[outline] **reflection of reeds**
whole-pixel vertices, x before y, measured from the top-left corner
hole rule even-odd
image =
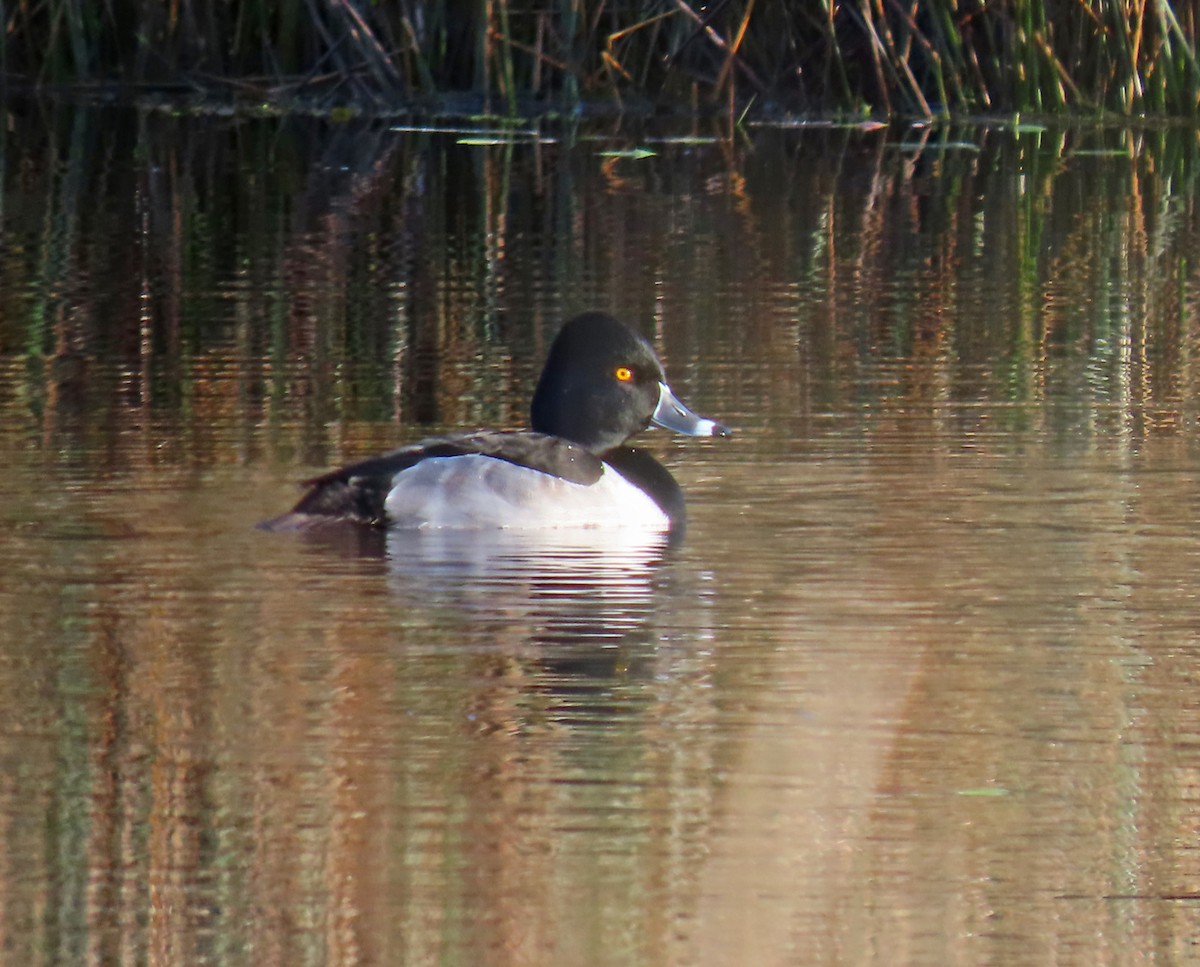
[[[951,110],[1056,110],[1064,108],[1193,114],[1200,105],[1200,66],[1195,55],[1200,24],[1195,6],[1172,0],[1048,0],[1012,0],[968,5],[956,0],[863,0],[786,4],[728,0],[703,5],[687,0],[490,0],[472,5],[416,2],[369,4],[356,0],[250,0],[229,4],[143,0],[115,7],[68,0],[8,6],[4,73],[46,83],[179,83],[210,89],[232,81],[258,99],[298,92],[373,109],[400,107],[450,94],[474,93],[486,109],[514,112],[535,97],[553,96],[561,106],[583,99],[627,101],[632,97],[692,105],[696,96],[725,110],[759,101],[816,110],[936,113]]]
[[[12,254],[0,267],[0,351],[28,361],[16,398],[49,438],[100,413],[147,428],[165,419],[192,430],[162,432],[196,447],[217,427],[244,427],[243,449],[280,447],[311,466],[331,462],[329,455],[378,449],[423,427],[519,426],[546,337],[566,315],[598,304],[647,325],[653,318],[672,373],[692,360],[735,359],[702,380],[713,398],[733,401],[729,421],[767,412],[783,399],[824,413],[961,400],[1001,404],[994,421],[1044,419],[1058,398],[1107,420],[1116,409],[1160,431],[1196,389],[1195,251],[1200,219],[1189,193],[1198,166],[1195,142],[1177,131],[965,130],[956,137],[932,125],[896,144],[896,131],[828,128],[797,133],[750,130],[752,153],[728,143],[660,144],[657,157],[597,159],[593,142],[465,144],[356,127],[289,124],[172,119],[153,113],[101,132],[93,112],[80,111],[70,138],[43,142],[39,125],[14,121],[0,163],[11,179],[0,247]],[[229,186],[228,170],[275,173]],[[781,362],[800,351],[804,366]]]

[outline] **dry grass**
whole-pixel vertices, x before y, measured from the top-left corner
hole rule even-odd
[[[454,3],[405,0],[379,5],[356,0],[231,0],[230,4],[153,0],[120,4],[46,0],[1,5],[8,40],[1,65],[9,81],[46,85],[130,84],[193,89],[205,94],[226,90],[276,102],[300,94],[327,106],[346,104],[369,110],[406,110],[465,93],[493,112],[528,113],[595,101],[676,107],[931,115],[947,112],[1073,111],[1194,115],[1200,98],[1197,8],[1176,0],[824,0],[790,4],[740,0],[482,0]]]

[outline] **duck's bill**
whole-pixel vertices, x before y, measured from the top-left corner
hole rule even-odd
[[[679,433],[694,436],[712,436],[727,437],[731,435],[731,430],[715,421],[698,416],[676,398],[666,383],[659,382],[660,393],[657,406],[651,418],[653,425]]]

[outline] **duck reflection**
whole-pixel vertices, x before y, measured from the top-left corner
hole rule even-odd
[[[665,534],[636,531],[579,528],[537,532],[496,530],[481,532],[442,530],[390,533],[386,542],[388,577],[394,596],[415,606],[455,612],[453,622],[462,636],[447,645],[453,648],[465,642],[497,652],[498,660],[520,662],[525,691],[542,696],[542,713],[559,722],[582,716],[593,724],[613,719],[630,710],[628,689],[618,699],[613,688],[652,678],[656,664],[655,608],[671,570],[663,567],[673,555],[674,546]]]
[[[525,601],[534,613],[559,614],[580,608],[611,617],[618,625],[646,608],[652,595],[655,574],[675,545],[663,532],[592,528],[567,528],[554,530],[503,530],[469,531],[445,529],[388,532],[384,546],[390,575],[399,592],[427,591],[449,596],[465,608],[489,612],[499,604]]]

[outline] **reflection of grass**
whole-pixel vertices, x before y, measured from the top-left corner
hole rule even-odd
[[[365,110],[393,110],[416,103],[435,110],[475,110],[442,97],[467,93],[502,115],[574,107],[582,100],[718,108],[736,118],[748,104],[784,104],[810,111],[940,114],[947,111],[1057,111],[1065,108],[1132,113],[1196,114],[1200,74],[1196,53],[1200,22],[1195,6],[1172,0],[1138,4],[1123,0],[1012,0],[978,5],[942,0],[906,4],[867,0],[791,4],[742,0],[702,4],[689,0],[546,0],[499,0],[470,4],[394,2],[246,0],[225,4],[144,0],[118,5],[51,0],[10,5],[3,67],[6,72],[49,83],[131,82],[230,92],[255,104],[287,102],[300,92],[329,106],[352,103]]]
[[[924,150],[892,151],[893,132],[831,127],[797,133],[754,129],[752,152],[701,136],[594,138],[595,131],[489,144],[456,145],[458,135],[326,129],[309,142],[281,120],[219,124],[151,116],[101,132],[95,115],[82,111],[67,140],[43,142],[18,124],[8,141],[4,170],[24,173],[21,189],[6,196],[0,350],[25,359],[22,387],[3,390],[39,422],[43,412],[124,413],[140,427],[221,424],[264,428],[268,440],[314,464],[355,424],[519,425],[547,336],[562,318],[585,307],[610,307],[654,329],[686,393],[687,360],[732,359],[706,379],[748,414],[786,399],[827,412],[954,403],[996,405],[991,426],[1026,424],[1048,400],[1133,408],[1189,395],[1196,333],[1190,253],[1196,242],[1196,144],[1178,132],[992,128],[936,130]],[[613,145],[653,143],[654,154],[635,161],[603,156]],[[972,143],[973,151],[941,150],[952,143]]]

